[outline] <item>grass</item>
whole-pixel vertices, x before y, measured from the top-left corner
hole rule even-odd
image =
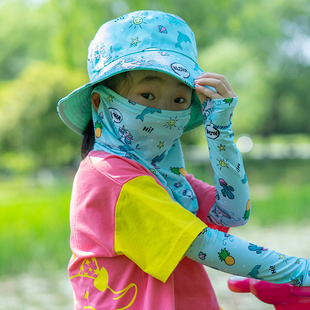
[[[48,273],[55,268],[65,269],[71,254],[69,244],[70,229],[69,224],[69,205],[73,176],[67,177],[62,176],[58,177],[50,185],[39,182],[34,178],[0,178],[0,205],[2,222],[0,226],[0,275],[24,272],[31,270],[31,272]],[[309,193],[310,183],[310,162],[305,160],[282,160],[264,161],[246,160],[245,165],[250,186],[252,205],[252,211],[250,225],[255,224],[260,225],[291,224],[302,225],[310,216],[310,197]],[[195,176],[213,184],[213,172],[210,166],[187,166],[188,172],[195,174]]]
[[[4,180],[0,180],[0,202],[2,222],[0,228],[0,249],[1,253],[0,258],[0,275],[12,273],[25,272],[29,270],[40,272],[49,272],[52,267],[59,267],[63,268],[67,263],[70,256],[69,239],[69,207],[71,183],[58,180],[53,186],[42,186],[32,179],[28,179],[18,178],[19,179]]]

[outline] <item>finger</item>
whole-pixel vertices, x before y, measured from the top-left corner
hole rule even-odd
[[[220,94],[216,92],[211,89],[204,86],[202,86],[198,84],[196,84],[195,87],[196,93],[201,103],[202,104],[205,100],[209,98],[214,99],[223,99],[223,98]]]
[[[209,78],[219,80],[222,82],[229,91],[233,91],[230,84],[229,83],[224,76],[219,74],[207,72],[204,72],[203,74],[199,76],[196,80],[199,80],[203,78]]]
[[[207,88],[203,86],[206,86],[213,87],[220,96],[225,97],[230,96],[231,94],[231,93],[227,88],[225,84],[220,80],[211,78],[201,78],[203,79],[196,80],[196,83],[194,84]]]

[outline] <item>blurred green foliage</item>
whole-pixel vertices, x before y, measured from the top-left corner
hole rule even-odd
[[[212,0],[206,2],[199,0],[89,0],[0,0],[0,171],[7,172],[13,168],[18,172],[24,172],[71,163],[79,157],[80,137],[74,134],[61,123],[56,112],[56,105],[59,100],[76,88],[88,82],[86,68],[87,48],[95,33],[102,23],[134,10],[145,9],[161,10],[177,14],[186,20],[195,33],[199,52],[199,63],[204,70],[224,74],[240,98],[234,117],[234,129],[236,133],[258,134],[266,137],[274,134],[297,133],[310,134],[310,124],[308,118],[310,114],[309,94],[310,58],[308,46],[310,41],[310,5],[308,0],[287,1],[283,0],[238,1]],[[184,139],[184,143],[197,143],[195,134]]]
[[[71,254],[69,244],[70,231],[69,222],[69,206],[72,181],[74,171],[48,177],[48,173],[38,178],[31,177],[25,178],[0,178],[0,196],[1,216],[5,219],[0,226],[0,275],[15,273],[48,274],[54,270],[63,269],[67,265]],[[252,209],[250,220],[250,224],[259,227],[278,225],[307,225],[307,220],[310,216],[310,198],[309,193],[310,175],[306,173],[301,174],[300,171],[310,171],[310,162],[302,160],[253,161],[245,160],[250,189]],[[188,164],[188,172],[212,184],[213,180],[213,172],[210,165],[197,166]]]
[[[55,267],[63,269],[66,265],[71,254],[69,244],[70,231],[69,222],[69,210],[71,179],[70,181],[59,178],[55,183],[46,186],[34,178],[0,179],[0,195],[1,217],[4,219],[0,227],[0,249],[1,253],[0,258],[0,274],[2,275],[19,272],[24,273],[28,272],[32,273],[49,272]]]
[[[195,33],[198,47],[198,60],[204,70],[224,74],[240,98],[234,115],[233,124],[235,133],[261,136],[260,140],[274,142],[272,136],[286,134],[299,134],[304,137],[310,134],[310,111],[309,96],[310,56],[309,52],[310,32],[310,4],[308,0],[287,1],[283,0],[208,0],[88,0],[0,0],[0,198],[1,216],[5,219],[0,227],[0,274],[16,272],[52,270],[53,265],[63,268],[70,257],[69,242],[69,206],[72,172],[66,179],[64,171],[58,178],[48,170],[70,166],[79,158],[80,137],[67,128],[58,117],[56,110],[57,101],[88,81],[86,69],[87,48],[100,25],[106,21],[132,11],[143,9],[161,10],[179,15],[186,20]],[[252,218],[258,225],[300,222],[301,218],[309,218],[309,195],[310,175],[302,172],[310,170],[309,163],[305,160],[252,161],[247,159],[245,165],[251,191],[253,209]],[[200,166],[188,161],[187,170],[203,180],[213,183],[213,172],[210,166]],[[184,137],[183,142],[189,145],[206,143],[203,131],[195,130]],[[33,176],[10,178],[12,173]]]

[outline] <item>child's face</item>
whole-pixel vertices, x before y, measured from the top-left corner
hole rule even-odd
[[[166,110],[177,111],[188,109],[191,103],[192,92],[191,88],[183,83],[179,80],[167,74],[155,71],[140,70],[136,71],[132,71],[128,72],[129,83],[120,88],[116,87],[115,91],[124,97],[139,104],[149,107]]]

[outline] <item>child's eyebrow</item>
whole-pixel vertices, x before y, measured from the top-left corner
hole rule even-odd
[[[162,78],[155,75],[147,75],[140,79],[138,83],[140,83],[152,81],[157,80],[161,82],[164,80]]]
[[[155,81],[153,80],[157,81],[156,80],[162,83],[165,81],[160,77],[155,75],[148,75],[144,77],[139,80],[139,83],[148,82]],[[188,88],[188,86],[182,82],[180,80],[177,85],[179,87],[183,87]]]

